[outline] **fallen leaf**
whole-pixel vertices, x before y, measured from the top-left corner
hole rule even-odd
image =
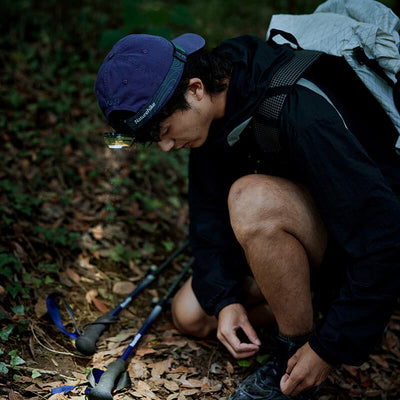
[[[48,398],[50,399],[47,400],[65,400],[69,399],[63,394],[60,393],[56,394],[55,394]]]
[[[150,367],[152,371],[151,373],[152,377],[159,377],[165,373],[168,369],[169,365],[168,364],[168,360],[164,360],[166,361],[156,362],[158,363],[149,364],[149,369]]]
[[[218,363],[215,363],[211,364],[210,368],[210,372],[214,374],[216,374],[221,373],[222,369],[220,365]]]
[[[133,260],[129,260],[129,266],[130,270],[132,270],[137,276],[137,278],[142,278],[144,276],[144,272],[135,264]]]
[[[166,345],[171,346],[184,347],[188,342],[188,340],[181,337],[180,338],[170,337],[163,337],[162,339],[162,343]]]
[[[358,369],[354,367],[347,365],[343,365],[343,369],[344,369],[352,376],[357,379],[359,374]]]
[[[207,392],[211,391],[210,383],[207,377],[205,377],[202,379],[202,383],[201,390],[203,392]]]
[[[179,391],[179,386],[176,382],[168,380],[166,380],[164,384],[164,385],[169,391],[174,392]]]
[[[108,341],[118,343],[122,342],[131,337],[133,338],[133,332],[131,331],[126,330],[126,331],[119,332],[117,335],[106,339]]]
[[[19,383],[25,383],[23,384],[32,383],[34,384],[31,386],[38,386],[39,388],[40,384],[38,382],[34,381],[31,377],[25,376],[19,375],[21,376],[16,377],[16,381]]]
[[[179,333],[176,329],[173,323],[169,321],[165,323],[160,326],[160,329],[167,332],[172,331],[169,336],[174,333],[176,334],[180,334]],[[165,336],[167,337],[168,335],[166,334]]]
[[[121,282],[116,282],[113,287],[113,293],[122,295],[126,295],[125,296],[132,292],[135,288],[136,287],[132,282],[126,281],[119,281]]]
[[[145,382],[143,381],[138,381],[136,385],[135,386],[135,390],[138,394],[142,394],[143,397],[153,399],[159,399],[151,390],[150,386]]]
[[[203,384],[200,380],[194,379],[186,379],[180,378],[175,380],[181,383],[183,387],[187,387],[196,388],[194,387],[200,388],[204,385]]]
[[[72,371],[72,375],[76,378],[80,380],[85,381],[87,377],[86,374],[83,374],[78,372]]]
[[[198,393],[200,391],[197,389],[191,389],[187,390],[184,390],[180,393],[184,396],[191,396]]]
[[[135,360],[130,363],[129,368],[130,375],[135,379],[146,379],[148,378],[150,374],[149,372],[146,364],[140,361],[136,360]]]
[[[103,228],[100,224],[89,230],[92,234],[95,239],[100,240],[103,238],[104,234]]]
[[[11,389],[9,393],[9,400],[24,400],[22,396],[22,395],[16,393]]]
[[[352,387],[349,391],[350,398],[351,397],[357,397],[362,396],[364,392],[363,389],[353,388]]]
[[[182,373],[187,373],[189,372],[189,368],[184,366],[180,366],[174,369],[175,370],[170,371],[171,374]]]
[[[94,280],[89,278],[87,278],[84,276],[83,276],[79,279],[81,279],[81,282],[92,284],[94,283]]]
[[[390,381],[384,376],[378,373],[373,373],[372,375],[371,373],[371,378],[375,384],[379,386],[382,390],[386,391],[389,389],[390,385]]]
[[[367,389],[364,393],[364,397],[369,398],[381,397],[381,390],[373,389]]]
[[[47,306],[46,299],[40,297],[35,305],[35,309],[34,307],[36,317],[40,319],[41,318],[47,313]]]
[[[97,296],[98,294],[98,291],[95,289],[92,289],[87,292],[85,297],[87,302],[88,302],[90,305]]]
[[[94,265],[90,264],[90,257],[86,256],[82,254],[81,253],[78,257],[78,265],[83,268],[88,269],[94,269]]]
[[[198,344],[191,340],[190,339],[187,343],[189,347],[193,350],[199,350],[201,348]]]
[[[367,387],[371,387],[373,384],[372,380],[366,375],[362,373],[359,374],[360,382],[361,387],[365,388]]]
[[[390,369],[389,368],[389,364],[385,358],[381,355],[370,355],[370,358],[376,362],[379,365],[384,368]]]
[[[120,346],[117,348],[112,349],[108,349],[105,351],[98,351],[94,354],[92,360],[94,366],[95,364],[97,368],[104,364],[104,359],[107,358],[107,364],[113,360],[110,360],[110,356],[119,356],[126,350],[126,346],[124,345],[125,346]]]
[[[142,357],[146,355],[155,353],[157,351],[147,346],[139,346],[139,347],[136,351],[136,356]]]
[[[18,253],[18,258],[24,261],[26,261],[28,260],[28,256],[24,249],[22,247],[18,242],[14,242],[14,241],[10,243],[14,248],[16,253]]]
[[[155,289],[151,289],[147,291],[149,292],[148,293],[153,297],[153,302],[154,300],[154,299],[158,299],[159,295],[158,296],[158,291]]]
[[[150,377],[150,378],[148,381],[151,385],[154,390],[156,391],[161,389],[161,386],[164,386],[164,383],[169,380],[164,378],[154,377]]]
[[[225,367],[226,369],[229,374],[233,374],[234,372],[234,368],[232,364],[228,361],[227,360]]]
[[[94,298],[93,301],[93,303],[98,310],[103,313],[107,313],[109,310],[109,309],[103,302],[96,298]]]
[[[399,359],[400,359],[400,354],[399,341],[398,337],[390,332],[388,332],[386,336],[383,348],[389,351],[393,354]]]
[[[202,388],[202,391],[210,393],[211,392],[218,392],[222,389],[222,385],[221,383],[217,383],[212,386],[206,391],[206,390]]]
[[[71,269],[70,268],[66,268],[66,273],[69,278],[76,283],[79,283],[80,281],[80,276],[75,272]]]

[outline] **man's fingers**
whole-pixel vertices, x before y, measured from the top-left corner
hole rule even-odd
[[[285,373],[281,379],[280,385],[281,389],[282,392],[287,395],[294,396],[301,392],[303,390],[307,388],[303,379],[297,379],[292,375],[287,374],[289,373]]]
[[[252,343],[247,343],[241,342],[236,334],[236,330],[232,332],[226,333],[220,332],[219,339],[225,346],[232,355],[236,358],[244,358],[249,357],[253,355],[258,351],[259,348],[260,347]]]
[[[231,352],[231,353],[234,357],[238,359],[247,358],[252,356],[258,351],[258,347],[253,345],[252,346],[248,344],[242,344],[236,349]]]
[[[255,344],[255,345],[259,346],[261,345],[261,341],[260,341],[256,332],[253,328],[251,324],[247,321],[247,323],[243,324],[241,327],[243,331],[251,343]]]
[[[285,395],[294,396],[305,390],[307,390],[322,383],[330,373],[332,367],[317,355],[311,348],[307,342],[304,346],[302,346],[288,362],[286,374],[281,379],[281,390]]]
[[[292,396],[292,392],[297,384],[294,383],[293,380],[294,379],[290,380],[290,375],[294,368],[297,362],[295,355],[288,360],[287,364],[286,373],[282,376],[281,381],[280,383],[282,392],[286,394],[291,394]]]
[[[259,349],[260,343],[256,333],[249,322],[245,308],[240,303],[234,303],[223,308],[220,312],[218,318],[218,324],[217,337],[225,346],[232,355],[236,358],[244,358],[254,355]],[[247,337],[242,342],[241,339],[240,330]]]
[[[219,338],[220,340],[225,346],[232,355],[236,358],[246,358],[251,356],[255,354],[259,350],[259,346],[252,343],[245,343],[241,342],[236,335],[230,335],[229,337],[225,337],[221,335]]]
[[[285,373],[282,377],[280,383],[281,390],[286,390],[287,388],[287,382],[289,378],[289,374],[287,373]]]
[[[288,361],[287,364],[286,373],[289,374],[291,373],[297,362],[297,358],[295,353]]]

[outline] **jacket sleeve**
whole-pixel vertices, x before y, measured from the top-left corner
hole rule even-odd
[[[219,311],[227,305],[238,302],[242,303],[245,299],[245,294],[242,287],[243,277],[246,273],[248,267],[242,250],[235,237],[231,228],[227,206],[227,199],[230,186],[234,179],[230,176],[232,172],[229,168],[229,161],[225,156],[223,160],[212,152],[208,152],[206,148],[191,150],[189,166],[189,191],[190,243],[195,260],[195,264],[193,272],[192,288],[200,304],[207,314],[218,316]]]
[[[289,147],[296,166],[315,200],[329,232],[347,254],[346,276],[337,299],[333,302],[321,326],[315,330],[310,341],[311,347],[324,359],[333,364],[343,363],[357,365],[365,361],[367,357],[382,336],[387,323],[396,304],[400,291],[400,201],[386,182],[380,170],[361,145],[359,141],[345,126],[335,110],[326,102],[314,94],[307,93],[302,89],[301,100],[294,95],[286,111],[295,117],[289,117],[286,132]]]

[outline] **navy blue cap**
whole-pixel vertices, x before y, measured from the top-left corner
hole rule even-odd
[[[158,36],[139,34],[128,35],[117,42],[106,57],[99,70],[95,86],[95,91],[99,106],[107,119],[111,111],[119,110],[130,111],[136,114],[126,121],[130,128],[137,129],[154,116],[167,102],[175,90],[181,78],[187,56],[202,48],[206,42],[201,36],[191,33],[186,33],[171,41]]]

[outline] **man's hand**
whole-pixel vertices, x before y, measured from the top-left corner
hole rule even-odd
[[[232,355],[236,358],[246,358],[252,356],[258,351],[261,344],[256,333],[248,319],[246,311],[242,304],[236,303],[224,307],[220,312],[218,318],[218,322],[217,337],[225,346]],[[248,338],[249,343],[241,342],[237,334],[238,329],[241,329]]]
[[[289,359],[286,372],[282,378],[280,384],[281,389],[283,394],[291,396],[294,396],[303,391],[319,385],[325,380],[331,371],[332,367],[317,355],[311,348],[307,342]]]

